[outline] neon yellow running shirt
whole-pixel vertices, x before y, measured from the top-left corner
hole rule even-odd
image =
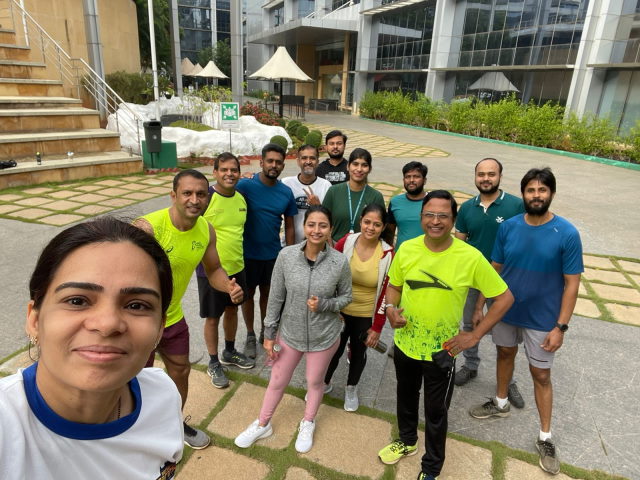
[[[236,191],[230,198],[214,190],[207,209],[203,215],[205,219],[211,223],[216,233],[216,245],[222,267],[230,277],[244,269],[243,246],[243,236],[247,213],[247,204],[243,195]]]
[[[451,246],[442,252],[433,252],[426,247],[423,235],[404,242],[401,249],[396,253],[389,271],[389,283],[403,288],[399,307],[404,309],[402,314],[408,322],[404,327],[395,330],[394,341],[404,354],[413,359],[431,361],[431,354],[442,349],[442,344],[458,333],[460,320],[469,287],[480,290],[487,298],[496,297],[507,290],[507,285],[479,251],[455,237]]]
[[[187,231],[180,231],[173,225],[167,208],[146,215],[142,217],[152,225],[155,238],[162,247],[167,255],[171,264],[173,284],[173,295],[167,313],[166,328],[180,321],[184,316],[181,305],[181,301],[194,272],[203,257],[210,240],[209,224],[203,217],[199,217],[194,227]]]

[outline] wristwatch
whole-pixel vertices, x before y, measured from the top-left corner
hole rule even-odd
[[[569,327],[568,324],[566,324],[556,323],[555,327],[557,327],[563,334],[567,331]]]

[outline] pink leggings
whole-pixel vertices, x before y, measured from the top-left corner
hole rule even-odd
[[[270,379],[259,416],[260,425],[266,425],[272,417],[277,406],[281,400],[285,389],[292,377],[294,371],[302,357],[306,353],[306,376],[308,393],[304,416],[306,421],[313,421],[317,413],[324,394],[324,377],[330,361],[338,348],[340,341],[339,336],[332,346],[325,350],[315,352],[302,352],[292,348],[279,338],[281,350],[273,364]]]

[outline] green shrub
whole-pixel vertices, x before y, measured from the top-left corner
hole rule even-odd
[[[317,148],[319,148],[322,143],[322,133],[318,130],[312,130],[305,136],[304,141],[304,143],[307,144],[311,145]]]
[[[635,163],[640,163],[640,120],[636,122],[635,127],[631,128],[629,135],[626,140],[627,148],[628,148],[627,153],[628,157]]]
[[[362,116],[375,119],[384,119],[383,92],[379,92],[375,93],[370,91],[367,91],[360,102],[359,109]]]
[[[478,111],[484,115],[477,115],[482,136],[504,141],[516,141],[518,132],[517,129],[523,108],[520,102],[513,95],[494,103],[484,104],[481,109],[479,104],[475,106]]]
[[[277,120],[279,125],[280,126],[284,128],[286,124],[286,122],[283,118],[279,117]]]
[[[184,128],[200,132],[205,131],[213,130],[213,128],[209,126],[200,123],[183,120],[178,120],[170,124],[171,127],[177,127]]]
[[[290,120],[286,125],[285,129],[286,129],[288,133],[292,134],[296,134],[295,133],[298,127],[302,125],[302,123],[298,120]]]
[[[518,123],[518,139],[519,143],[552,148],[558,148],[562,146],[563,128],[563,117],[564,109],[560,105],[548,102],[541,106],[537,106],[531,103],[524,108]]]
[[[283,136],[279,135],[275,135],[277,136],[273,136],[270,140],[270,143],[274,143],[281,146],[285,151],[286,151],[288,147],[288,143],[287,139]]]
[[[567,135],[568,145],[568,150],[581,153],[588,155],[601,156],[611,155],[614,149],[611,142],[617,139],[615,132],[615,128],[608,119],[599,118],[591,114],[585,114],[581,119],[574,113],[571,114],[565,123],[565,130]]]
[[[126,102],[144,105],[154,98],[152,89],[153,83],[151,74],[129,73],[122,71],[119,71],[106,75],[105,79],[108,85]]]
[[[309,128],[303,125],[300,125],[296,130],[295,135],[298,139],[303,140],[309,132]]]

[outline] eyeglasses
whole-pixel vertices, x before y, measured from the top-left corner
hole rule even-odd
[[[422,216],[429,220],[432,220],[436,218],[443,221],[451,218],[451,214],[441,213],[428,212],[424,212],[423,214],[422,212]]]

